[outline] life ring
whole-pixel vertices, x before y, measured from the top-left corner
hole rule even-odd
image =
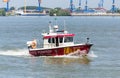
[[[37,44],[36,40],[33,40],[31,45],[32,49],[35,49],[37,46]]]

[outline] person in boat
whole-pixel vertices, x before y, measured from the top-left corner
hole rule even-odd
[[[31,47],[31,49],[35,49],[37,46],[37,42],[35,38],[33,41],[29,41],[27,42],[29,50]]]

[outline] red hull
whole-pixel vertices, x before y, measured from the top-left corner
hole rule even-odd
[[[63,55],[67,55],[71,53],[75,53],[73,52],[80,50],[78,51],[83,52],[79,54],[79,55],[83,53],[84,51],[84,54],[88,54],[90,49],[93,44],[82,44],[84,45],[79,45],[64,47],[59,47],[48,49],[41,49],[43,50],[39,49],[30,49],[29,52],[31,55],[36,56],[50,56]]]

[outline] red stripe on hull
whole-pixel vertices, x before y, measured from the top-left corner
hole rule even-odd
[[[72,46],[66,47],[61,47],[49,49],[42,50],[36,49],[38,50],[35,49],[29,50],[29,53],[34,56],[50,56],[63,55],[67,55],[74,52],[78,50],[82,52],[83,50],[85,54],[88,54],[90,49],[92,45],[93,44],[85,44],[83,45]]]
[[[57,35],[53,36],[55,35],[48,36],[44,36],[45,39],[58,37],[72,37],[76,35],[74,34],[59,34]]]

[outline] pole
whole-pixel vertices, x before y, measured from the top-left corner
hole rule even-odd
[[[102,0],[102,9],[103,7],[104,0]]]
[[[81,8],[81,0],[79,0],[79,8]]]
[[[26,13],[26,0],[24,0],[24,13]]]
[[[70,11],[73,12],[73,0],[70,0]]]
[[[88,0],[86,0],[85,5],[85,11],[87,11],[88,10],[87,1]]]
[[[113,0],[112,7],[112,11],[114,14],[115,10],[115,0]]]
[[[9,11],[9,2],[8,0],[7,5],[6,11]]]
[[[39,13],[41,10],[41,0],[38,0],[39,8],[38,6]]]

